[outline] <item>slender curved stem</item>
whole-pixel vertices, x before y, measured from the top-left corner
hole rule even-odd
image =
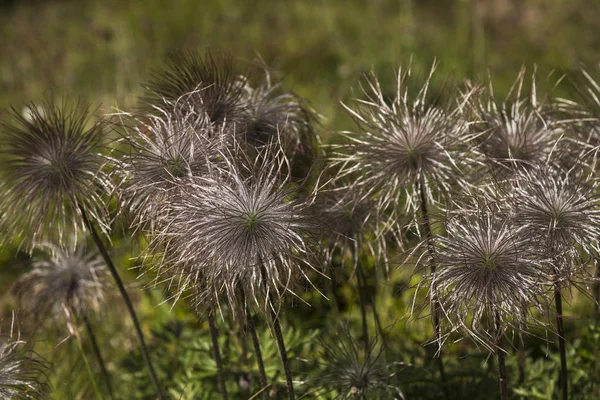
[[[207,317],[211,339],[212,344],[213,354],[217,368],[217,380],[221,397],[225,400],[228,398],[227,394],[227,390],[224,378],[223,372],[222,361],[218,339],[218,335],[219,336],[215,321],[214,316],[210,311]]]
[[[365,343],[365,348],[368,348],[369,342],[369,338],[368,327],[365,302],[366,304],[365,284],[363,280],[362,268],[359,262],[356,267],[357,270],[356,275],[359,295],[360,308],[362,319],[362,336]]]
[[[566,354],[565,332],[564,330],[562,306],[562,300],[560,284],[556,281],[554,290],[555,294],[556,320],[561,365],[560,378],[560,385],[562,389],[562,400],[568,400],[569,395],[568,386],[568,372]]]
[[[270,312],[273,324],[273,328],[277,343],[281,359],[283,365],[287,388],[288,396],[288,400],[294,400],[295,398],[291,371],[289,365],[289,361],[281,328],[279,321],[279,316],[274,308],[275,304],[270,293],[267,300],[268,302],[267,307]],[[261,260],[260,267],[266,294],[268,290],[266,283],[267,275]]]
[[[382,326],[377,310],[375,297],[373,296],[370,300],[372,314],[380,337],[384,346],[387,344],[385,333]],[[359,285],[363,286],[361,290],[364,292],[363,297],[367,298],[367,284],[368,286],[366,275],[363,267],[360,261],[357,265],[357,275],[360,276]],[[367,329],[365,322],[366,316],[363,315],[363,329]],[[369,345],[369,339],[367,335],[366,338],[367,348]]]
[[[83,359],[88,374],[92,383],[94,391],[95,392],[98,399],[103,399],[103,398],[99,390],[86,354],[81,342],[81,338],[76,333],[76,340],[78,348]]]
[[[262,397],[267,398],[269,397],[268,393],[265,389],[269,386],[264,365],[260,343],[256,329],[255,321],[246,300],[246,295],[244,290],[242,287],[238,287],[238,291],[243,307],[243,313],[245,314],[244,333],[250,333],[251,338],[257,362],[259,373],[259,380],[261,385]]]
[[[523,319],[520,324],[520,327],[518,335],[519,336],[518,365],[518,372],[519,370],[518,378],[518,383],[521,384],[525,381],[526,373],[526,348],[524,338],[524,331],[525,333],[527,328],[526,325],[525,320],[527,316],[525,311],[522,311]]]
[[[295,398],[292,377],[291,371],[289,365],[289,361],[286,350],[284,340],[279,321],[279,317],[275,311],[271,307],[271,319],[272,317],[274,331],[283,365],[285,374],[289,400],[294,400]]]
[[[95,333],[91,324],[86,314],[81,312],[81,318],[91,343],[94,354],[97,360],[104,378],[111,398],[114,398],[114,394],[111,377],[107,369],[98,344]]]
[[[269,398],[268,393],[265,389],[268,387],[268,383],[265,370],[260,343],[256,330],[253,316],[252,315],[248,306],[246,304],[246,328],[249,333],[251,337],[258,366],[260,384],[263,391],[262,398]]]
[[[336,281],[334,267],[330,265],[331,271],[329,282],[329,285],[327,285],[328,295],[332,309],[333,318],[335,321],[339,321],[341,316],[339,305],[337,300],[336,291]]]
[[[502,345],[501,326],[501,321],[500,317],[498,313],[496,313],[495,318],[495,322],[497,334],[496,352],[498,365],[498,371],[500,391],[500,396],[501,400],[508,400],[508,394],[507,379],[505,363],[505,357],[504,350]]]
[[[73,318],[76,314],[74,309],[65,305],[63,308],[65,312],[67,318],[69,329],[76,340],[77,346],[80,353],[84,362],[85,367],[89,377],[92,383],[93,389],[98,399],[103,400],[103,397],[100,392],[93,374],[89,361],[85,352],[79,332],[73,320]]]
[[[498,369],[499,375],[500,397],[503,400],[508,400],[508,396],[507,381],[505,363],[505,354],[500,344],[500,347],[496,350],[497,352]]]
[[[433,255],[433,247],[432,238],[433,238],[430,219],[425,192],[425,185],[422,176],[419,182],[420,205],[428,252],[431,258]],[[432,284],[431,291],[431,297],[433,324],[435,338],[437,343],[440,338],[440,311],[437,300],[436,288]],[[442,389],[446,398],[449,398],[449,393],[445,371],[441,346],[439,347],[437,354],[437,361],[442,385]],[[435,264],[432,260],[430,264],[430,272],[432,275],[436,272]]]
[[[163,394],[155,371],[146,345],[141,327],[136,313],[130,298],[108,252],[91,221],[90,221],[84,208],[78,204],[83,220],[91,235],[94,242],[105,262],[117,286],[121,296],[131,317],[139,344],[142,356],[148,370],[158,398],[162,400],[166,399]]]
[[[596,280],[593,286],[594,300],[594,317],[596,326],[600,321],[600,258],[596,258],[595,261],[596,270],[595,271],[595,276]]]

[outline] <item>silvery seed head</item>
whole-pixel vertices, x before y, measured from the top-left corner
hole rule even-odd
[[[48,254],[44,257],[34,258],[32,270],[20,277],[16,283],[14,288],[20,307],[37,318],[41,319],[49,317],[63,317],[65,308],[78,315],[98,313],[105,298],[106,279],[104,263],[98,254],[92,253],[86,253],[82,246],[75,251],[65,251],[53,246],[47,246],[46,250]]]
[[[280,83],[273,84],[271,75],[265,67],[265,77],[259,84],[254,87],[247,82],[242,100],[243,106],[240,119],[235,128],[243,135],[246,142],[255,147],[276,141],[282,142],[288,156],[292,158],[296,156],[311,156],[315,140],[315,136],[313,128],[314,113],[309,108],[305,100],[293,92],[283,90]]]
[[[222,126],[210,122],[205,113],[199,113],[190,101],[192,94],[188,94],[173,102],[165,100],[162,107],[155,106],[151,112],[138,114],[119,113],[122,123],[121,138],[126,147],[116,169],[121,174],[122,181],[120,192],[125,199],[126,206],[134,220],[134,225],[151,225],[156,222],[161,203],[170,201],[173,196],[177,195],[179,184],[193,176],[204,176],[208,171],[208,163],[215,162],[219,155],[217,151],[225,146]]]
[[[50,367],[49,363],[37,355],[26,342],[18,338],[13,338],[12,326],[11,328],[11,335],[0,343],[0,398],[9,400],[26,399],[48,399],[49,386],[46,382],[46,376],[49,371]]]
[[[217,168],[210,176],[193,178],[181,185],[181,195],[165,205],[164,220],[154,242],[167,247],[159,266],[159,277],[165,273],[176,277],[185,274],[187,279],[176,279],[187,284],[179,287],[180,292],[192,285],[206,294],[199,293],[195,298],[201,306],[205,296],[212,301],[216,294],[226,294],[230,302],[235,303],[241,287],[257,301],[264,299],[269,306],[267,292],[277,299],[290,289],[297,276],[303,276],[308,279],[307,270],[314,269],[309,239],[313,222],[308,212],[309,200],[297,196],[298,187],[290,185],[289,176],[280,177],[285,157],[280,147],[276,156],[259,156],[257,163],[242,171],[237,160],[231,160],[231,153],[222,153],[226,168]],[[207,288],[202,287],[204,282],[208,282]],[[270,146],[263,151],[273,151]]]
[[[90,107],[82,102],[71,106],[66,100],[59,104],[47,102],[40,105],[32,104],[26,117],[13,109],[0,124],[0,157],[3,161],[0,170],[0,200],[5,216],[6,230],[13,236],[20,235],[29,249],[37,242],[47,241],[74,246],[78,233],[85,229],[80,213],[80,206],[97,222],[103,231],[107,231],[109,227],[108,213],[102,195],[113,190],[113,185],[103,169],[106,159],[101,153],[105,136],[104,124],[100,121],[89,122]]]
[[[345,331],[341,335],[336,335],[336,339],[330,343],[321,342],[322,351],[320,357],[318,377],[311,382],[311,386],[317,391],[318,395],[335,394],[335,399],[374,399],[378,398],[395,399],[404,399],[403,393],[394,385],[392,381],[396,371],[403,363],[386,363],[383,356],[385,349],[377,343],[377,339],[372,339],[367,343],[358,340],[351,336],[349,332]]]
[[[576,171],[558,171],[548,167],[540,167],[530,170],[521,170],[514,180],[511,203],[514,210],[515,218],[530,236],[538,237],[542,246],[546,252],[554,257],[562,258],[568,253],[575,255],[578,248],[588,254],[595,254],[600,233],[600,204],[596,190],[597,180],[590,176],[583,176]],[[565,278],[575,274],[575,264],[569,262],[565,264],[560,263],[559,273]]]
[[[435,63],[417,95],[412,95],[408,88],[413,78],[410,68],[398,72],[395,96],[391,102],[387,100],[375,76],[366,79],[366,85],[363,89],[364,99],[357,99],[354,107],[343,105],[357,123],[360,131],[343,133],[349,142],[334,146],[334,163],[341,168],[337,178],[352,181],[351,188],[365,198],[375,198],[382,213],[392,210],[387,216],[391,220],[399,214],[396,208],[403,203],[410,210],[418,210],[419,198],[419,185],[423,185],[426,195],[432,201],[434,192],[440,194],[449,191],[459,164],[467,159],[467,152],[457,157],[464,143],[463,137],[467,132],[467,125],[460,116],[461,103],[455,107],[446,105],[439,101],[432,101],[428,96],[428,90],[435,68]]]
[[[387,229],[382,229],[377,219],[375,200],[361,198],[356,192],[345,189],[339,190],[332,190],[321,192],[320,197],[314,205],[319,218],[326,229],[326,233],[323,237],[323,246],[327,253],[328,265],[332,265],[333,254],[340,253],[342,266],[349,264],[355,269],[361,255],[373,256],[378,260],[383,260],[387,268],[388,239],[393,238],[392,242],[399,247],[403,245],[400,229],[401,224],[397,224],[397,228]]]
[[[547,276],[546,265],[547,258],[537,245],[536,238],[529,235],[525,229],[514,224],[509,216],[504,215],[492,207],[488,210],[465,212],[450,215],[445,224],[446,235],[434,237],[433,261],[437,267],[432,279],[433,294],[448,324],[448,332],[458,331],[487,346],[491,346],[509,329],[520,329],[535,320],[529,311],[533,308],[544,309],[544,284]]]
[[[228,122],[233,122],[238,119],[242,104],[240,100],[244,94],[245,78],[240,78],[232,56],[228,54],[214,53],[207,51],[203,57],[194,52],[182,53],[175,53],[168,59],[164,68],[154,71],[150,81],[146,84],[147,94],[143,99],[143,103],[160,107],[164,104],[164,99],[170,102],[175,102],[186,94],[193,93],[190,100],[199,113],[205,113],[211,122],[221,123]]]
[[[479,152],[485,157],[490,171],[494,174],[504,176],[512,174],[516,169],[529,167],[559,160],[567,145],[563,145],[565,131],[552,115],[549,102],[538,101],[536,87],[535,72],[532,77],[531,89],[528,93],[524,93],[525,76],[526,70],[522,68],[509,93],[503,102],[497,101],[491,82],[486,91],[471,97],[470,105],[471,117],[474,121],[471,125],[474,141]]]

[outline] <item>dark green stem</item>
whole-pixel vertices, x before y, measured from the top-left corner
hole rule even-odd
[[[505,357],[504,350],[499,343],[499,348],[496,350],[497,352],[498,370],[499,376],[500,396],[501,400],[507,400],[508,398],[507,379],[506,374],[505,361]]]
[[[594,301],[594,319],[597,326],[600,319],[600,258],[596,258],[595,261],[596,268],[595,272],[595,276],[596,280],[593,285]]]
[[[81,312],[81,318],[91,343],[94,354],[97,360],[104,378],[111,398],[114,398],[114,394],[113,390],[112,381],[107,369],[103,358],[101,354],[95,334],[90,322],[86,314]]]
[[[357,282],[359,297],[360,308],[362,319],[362,336],[365,343],[365,348],[368,348],[369,344],[369,340],[368,327],[365,302],[366,304],[365,284],[363,280],[362,269],[359,262],[357,263],[356,270],[356,274]]]
[[[264,365],[260,343],[256,329],[255,321],[246,300],[246,295],[242,287],[237,289],[244,308],[243,312],[245,315],[245,328],[244,330],[250,334],[256,358],[259,371],[259,379],[263,393],[262,398],[269,398],[268,393],[266,390],[268,383]]]
[[[555,286],[554,291],[555,297],[556,317],[557,331],[559,348],[561,365],[560,378],[560,385],[562,389],[562,400],[568,400],[569,395],[568,392],[568,374],[566,354],[565,332],[564,330],[562,306],[562,301],[561,290],[559,282],[555,282]]]
[[[274,331],[276,338],[277,343],[282,361],[285,375],[288,393],[288,400],[294,400],[295,398],[292,377],[291,371],[289,366],[289,362],[283,336],[280,325],[279,320],[279,316],[272,307],[273,303],[271,302],[270,308]]]
[[[508,396],[507,379],[505,363],[505,355],[504,350],[502,344],[501,325],[501,321],[500,317],[497,312],[495,316],[495,321],[497,337],[496,350],[498,366],[498,371],[500,392],[500,396],[501,400],[508,400]]]
[[[519,373],[518,378],[518,383],[521,384],[524,382],[526,373],[526,349],[524,339],[524,332],[526,332],[526,325],[525,321],[526,315],[525,311],[523,311],[523,319],[520,324],[519,337],[519,344],[518,365],[518,369]]]
[[[437,362],[442,386],[442,390],[446,398],[449,398],[449,393],[445,371],[440,340],[440,311],[437,300],[436,288],[433,283],[430,289],[431,293],[431,298],[433,325],[436,342],[440,347],[437,353]],[[430,273],[433,277],[436,269],[434,260],[433,262],[433,238],[425,191],[425,186],[423,176],[419,181],[420,206],[422,215],[423,225],[428,252],[432,261],[430,264]]]
[[[150,375],[157,397],[161,400],[165,399],[159,384],[144,338],[142,330],[131,300],[117,271],[109,255],[107,250],[93,225],[87,216],[85,209],[79,204],[79,208],[84,222],[90,233],[94,242],[105,262],[116,284],[126,306],[128,312],[132,320],[136,334],[139,343],[142,356]]]
[[[328,291],[328,295],[332,309],[333,318],[336,322],[340,320],[340,310],[336,295],[336,282],[335,273],[333,270],[333,266],[330,266],[331,270],[331,275],[329,285],[327,285]]]
[[[263,391],[262,398],[269,398],[268,393],[266,390],[268,383],[265,370],[260,343],[256,330],[253,316],[252,315],[248,306],[246,304],[246,328],[250,334],[258,366],[260,384]]]
[[[214,316],[210,311],[207,317],[211,339],[213,352],[213,355],[215,359],[217,370],[217,380],[220,392],[222,399],[227,400],[227,390],[223,373],[222,361],[218,339],[218,335],[219,336],[215,321]]]
[[[380,337],[384,346],[387,344],[386,337],[377,311],[375,294],[370,300],[370,302],[372,309],[373,317]],[[363,288],[365,298],[366,296],[368,285],[367,280],[365,272],[361,263],[359,262],[357,265],[357,272],[361,277]]]
[[[273,324],[273,328],[285,374],[288,396],[288,400],[294,400],[295,398],[291,371],[289,365],[289,361],[281,328],[279,321],[279,314],[274,310],[275,304],[270,293],[267,300],[267,307],[270,312]],[[260,267],[265,293],[269,293],[267,285],[267,274],[261,259],[260,262]]]

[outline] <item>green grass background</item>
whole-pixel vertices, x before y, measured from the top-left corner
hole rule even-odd
[[[412,56],[417,67],[428,67],[436,57],[440,62],[440,76],[451,74],[457,78],[484,78],[489,68],[494,78],[497,91],[506,91],[521,65],[538,65],[541,78],[553,70],[568,71],[583,63],[592,64],[598,61],[600,52],[600,2],[593,0],[345,0],[247,0],[103,0],[51,1],[7,0],[0,9],[0,109],[38,99],[46,92],[75,95],[103,105],[107,111],[117,105],[122,108],[134,105],[141,85],[152,68],[158,67],[169,52],[181,49],[203,50],[207,48],[230,51],[241,60],[254,60],[258,54],[271,66],[282,73],[291,87],[311,101],[315,109],[325,116],[324,129],[344,129],[349,125],[339,105],[339,100],[346,100],[361,73],[375,70],[385,81],[392,82],[395,68]]]
[[[209,49],[232,52],[242,63],[259,57],[280,73],[287,85],[306,98],[323,117],[320,133],[326,140],[331,131],[354,127],[338,102],[349,100],[361,74],[374,70],[385,86],[393,84],[396,68],[413,57],[414,68],[425,71],[437,59],[440,63],[435,84],[440,84],[448,76],[481,80],[491,73],[497,93],[507,92],[522,65],[537,65],[540,88],[549,88],[554,81],[543,79],[553,71],[555,77],[584,65],[592,66],[600,61],[600,0],[368,0],[285,0],[131,0],[48,1],[0,0],[0,117],[11,105],[20,110],[28,101],[38,101],[48,94],[80,97],[100,106],[103,113],[135,106],[143,82],[171,51]],[[168,350],[159,343],[170,343],[176,353],[179,341],[191,334],[172,334],[183,321],[194,329],[201,327],[186,307],[159,306],[161,293],[132,289],[155,355]],[[79,360],[76,350],[66,351],[53,380],[58,398],[93,398],[87,378],[82,372],[73,385],[59,381],[76,370],[70,361]],[[400,338],[398,354],[408,355],[416,366],[425,356],[420,345],[430,329],[427,321],[398,324],[391,338]],[[330,311],[322,298],[314,295],[312,309],[295,310],[290,320],[289,341],[320,326]],[[12,282],[27,264],[27,257],[9,245],[0,252],[0,292],[7,292]],[[405,314],[411,299],[391,286],[384,286],[379,306],[385,322],[392,323]],[[125,388],[140,388],[144,373],[139,357],[108,366],[113,374],[122,374],[121,383]],[[105,321],[104,340],[110,354],[121,356],[135,350],[135,341],[111,336],[111,327],[127,324],[113,315]],[[200,378],[177,378],[174,366],[161,357],[160,378],[186,387],[172,392],[196,398],[184,379],[197,383]],[[474,368],[477,372],[480,360],[466,366],[461,358],[479,351],[460,345],[451,353],[457,357],[449,363],[456,370]],[[132,266],[130,241],[116,239],[118,263]],[[479,398],[482,381],[464,380],[461,395]],[[544,349],[536,348],[537,356],[528,361],[543,376],[549,364],[539,364]],[[343,287],[339,296],[352,303],[355,293],[351,287]],[[551,398],[552,390],[544,380],[539,398]],[[134,280],[138,271],[133,269],[126,279],[141,287],[145,281]],[[590,309],[574,301],[569,313]],[[314,351],[298,338],[303,355]],[[396,283],[410,279],[405,272],[395,275]],[[196,346],[208,355],[206,337]],[[587,380],[582,366],[575,379]],[[569,322],[566,327],[572,331],[581,327]],[[488,382],[491,392],[497,390],[493,379]],[[208,367],[207,376],[214,376],[214,367]],[[3,302],[7,311],[10,302],[5,295]],[[354,309],[351,317],[358,319],[358,310]],[[273,344],[266,334],[266,347]],[[149,398],[140,394],[129,398]],[[233,364],[231,374],[238,373]]]

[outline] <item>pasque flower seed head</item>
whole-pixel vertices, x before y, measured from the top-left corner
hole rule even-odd
[[[3,159],[0,183],[0,201],[7,217],[5,223],[10,235],[21,235],[29,249],[34,243],[47,241],[73,247],[77,241],[77,234],[85,229],[80,213],[80,206],[106,232],[109,228],[108,214],[102,195],[113,191],[113,184],[103,169],[107,159],[100,153],[104,146],[105,132],[103,121],[89,122],[90,109],[87,104],[79,103],[72,105],[65,99],[60,105],[48,101],[40,105],[32,104],[26,117],[13,109],[0,125],[0,159]]]

